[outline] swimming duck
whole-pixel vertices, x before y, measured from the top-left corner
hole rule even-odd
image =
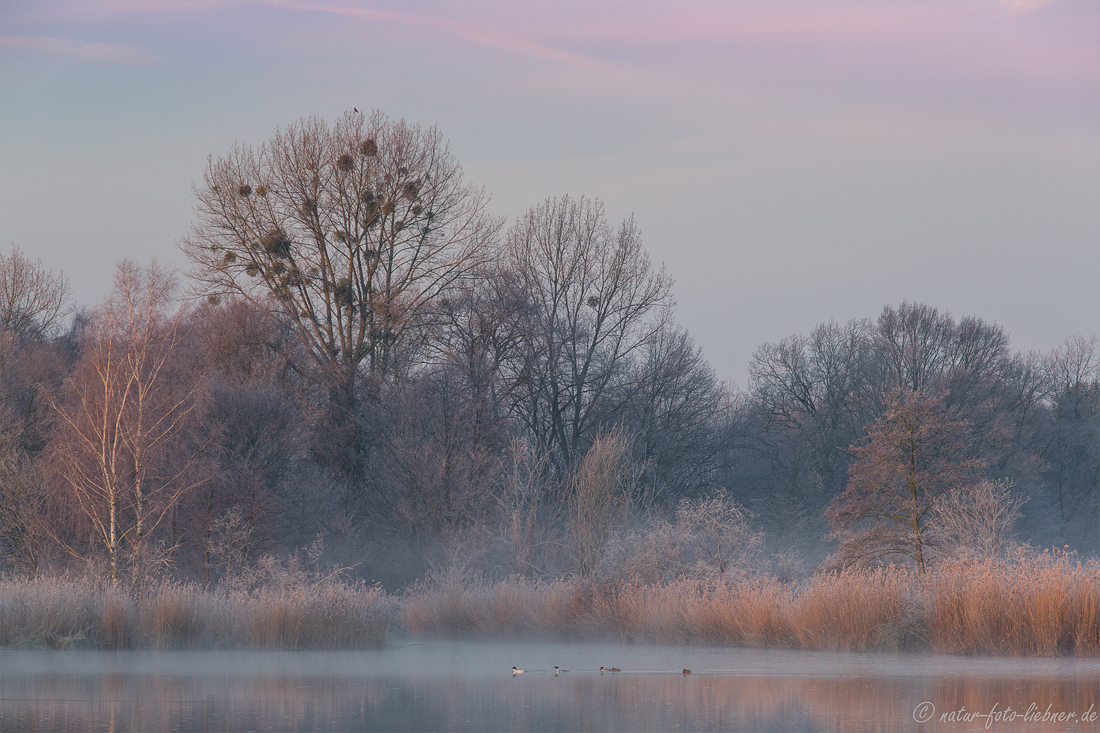
[[[613,672],[621,672],[621,669],[613,667],[612,667],[610,671]]]
[[[693,672],[689,669],[683,669],[682,672],[682,674],[687,675],[691,674]]]
[[[513,666],[512,669],[513,676],[524,673],[525,671],[526,670],[520,669],[516,668],[518,667]]]
[[[560,669],[556,664],[553,668],[556,676],[560,673],[564,672],[568,672],[570,670]]]
[[[613,670],[612,669],[601,666],[599,670],[601,673],[606,672],[610,672]]]

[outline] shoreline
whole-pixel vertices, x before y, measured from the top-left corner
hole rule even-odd
[[[401,593],[386,593],[380,587],[342,581],[231,591],[205,591],[191,585],[170,581],[146,587],[140,597],[84,579],[0,579],[0,649],[353,650],[387,648],[391,642],[424,643],[429,640],[517,640],[601,643],[699,645],[722,648],[942,654],[1003,657],[1100,657],[1100,563],[1075,563],[1047,556],[1005,564],[991,562],[948,565],[922,576],[901,567],[846,571],[785,583],[765,575],[722,580],[683,579],[652,585],[626,581],[612,583],[573,578],[540,581],[513,577],[496,581],[454,573],[415,585]]]

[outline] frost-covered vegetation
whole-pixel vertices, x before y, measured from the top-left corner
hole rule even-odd
[[[403,614],[410,632],[480,636],[551,634],[618,638],[631,641],[688,642],[744,646],[842,650],[932,650],[945,653],[1058,654],[1100,655],[1100,567],[1095,562],[1081,563],[1061,552],[1023,555],[1013,562],[951,562],[919,577],[915,570],[888,566],[817,574],[802,581],[781,582],[774,576],[683,577],[653,584],[637,581],[595,582],[578,579],[535,581],[513,578],[495,582],[455,572],[435,577],[415,587],[404,600]]]
[[[455,569],[431,575],[396,595],[358,583],[305,579],[284,569],[262,586],[207,593],[193,585],[169,581],[151,583],[140,596],[91,579],[11,578],[0,582],[0,645],[23,647],[359,649],[380,646],[393,636],[418,635],[471,638],[546,637],[713,644],[739,646],[862,651],[921,650],[963,654],[1100,655],[1100,565],[1080,562],[1066,553],[1022,554],[1012,562],[948,562],[920,576],[914,569],[889,566],[816,574],[804,580],[784,582],[769,574],[690,574],[650,583],[620,572],[620,579],[569,577],[541,581],[518,576],[493,581],[478,573]]]
[[[0,646],[31,648],[158,648],[362,649],[379,647],[385,643],[399,604],[378,587],[337,577],[318,577],[302,568],[267,562],[251,587],[227,587],[216,592],[204,591],[197,584],[160,579],[145,583],[139,592],[112,587],[100,577],[70,577],[8,578],[0,581]]]

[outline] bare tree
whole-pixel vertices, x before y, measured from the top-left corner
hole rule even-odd
[[[503,467],[491,428],[483,422],[479,425],[478,404],[469,401],[458,383],[462,375],[450,370],[441,369],[405,379],[382,400],[389,418],[383,432],[384,460],[380,470],[385,491],[384,502],[392,505],[392,515],[387,517],[401,533],[419,540],[427,536],[451,535],[484,524],[494,503],[493,490]]]
[[[1100,341],[1095,337],[1073,336],[1045,357],[1044,370],[1047,376],[1048,392],[1053,419],[1049,439],[1041,452],[1047,464],[1046,475],[1054,491],[1059,514],[1066,523],[1076,519],[1087,528],[1091,527],[1087,539],[1094,540],[1099,517],[1097,512],[1100,501]]]
[[[182,498],[171,514],[167,533],[184,543],[179,560],[201,571],[205,583],[210,586],[213,567],[208,542],[215,520],[228,509],[236,507],[251,530],[251,547],[259,554],[313,533],[317,515],[329,508],[301,486],[307,469],[312,427],[318,416],[316,386],[298,373],[303,360],[301,344],[267,307],[228,297],[216,305],[204,302],[188,310],[181,321],[182,339],[176,349],[189,355],[188,374],[179,378],[199,385],[194,397],[195,405],[179,437],[179,454],[191,462],[192,482],[201,481],[201,487]]]
[[[872,328],[870,321],[854,320],[842,326],[832,322],[820,324],[807,336],[795,335],[774,344],[763,344],[754,354],[749,366],[752,403],[759,428],[753,436],[760,449],[782,472],[788,496],[819,500],[841,492],[847,472],[848,458],[841,449],[857,439],[864,423],[871,419],[873,408],[870,387]]]
[[[395,515],[396,524],[420,538],[426,533],[455,536],[485,522],[497,503],[496,489],[506,468],[508,447],[513,437],[504,381],[500,378],[504,363],[518,343],[515,315],[517,295],[509,274],[487,269],[480,273],[479,282],[457,289],[438,302],[439,320],[426,344],[425,364],[386,391],[380,404],[388,418],[379,431],[385,449],[379,470]]]
[[[439,324],[428,343],[434,367],[452,374],[453,386],[468,411],[468,431],[475,442],[493,444],[502,451],[512,437],[501,435],[508,420],[508,384],[505,374],[509,361],[515,358],[523,340],[520,320],[526,306],[526,297],[517,284],[516,274],[495,264],[479,271],[475,280],[439,302]]]
[[[885,306],[876,323],[875,335],[876,349],[883,382],[891,388],[900,387],[912,391],[940,387],[939,378],[950,369],[953,355],[951,345],[955,328],[953,320],[940,314],[938,309],[924,304],[904,302],[898,307]]]
[[[0,432],[15,431],[19,438],[13,449],[35,456],[43,449],[49,422],[45,396],[60,383],[69,361],[61,344],[54,339],[65,316],[70,312],[69,287],[63,275],[49,272],[37,260],[31,261],[14,246],[8,255],[0,253]]]
[[[39,260],[32,261],[25,257],[18,248],[13,247],[7,256],[0,254],[0,331],[7,334],[18,342],[41,339],[57,328],[70,311],[69,286],[63,275],[52,273],[44,269]],[[0,365],[4,361],[0,352]]]
[[[500,223],[487,214],[488,195],[462,181],[462,170],[439,131],[393,120],[376,111],[370,117],[349,110],[332,125],[317,117],[306,118],[277,132],[258,148],[238,144],[228,155],[209,161],[203,184],[194,190],[199,221],[182,244],[204,292],[213,297],[235,295],[257,303],[271,298],[312,356],[326,385],[342,455],[342,471],[351,478],[361,477],[362,436],[354,418],[363,370],[377,382],[397,369],[401,348],[410,348],[432,311],[427,305],[463,279],[484,254],[484,246],[496,236]]]
[[[180,337],[176,319],[168,313],[175,282],[171,273],[154,264],[143,271],[127,260],[119,265],[112,295],[95,311],[84,341],[84,354],[66,385],[65,394],[55,405],[59,424],[54,443],[54,456],[81,514],[90,522],[94,537],[107,553],[112,584],[117,585],[124,549],[140,561],[147,541],[188,486],[177,472],[165,472],[165,454],[193,405],[193,386],[175,384],[170,373],[181,355],[175,349]],[[140,575],[140,567],[135,571],[135,583]]]
[[[10,447],[5,447],[0,435],[0,557],[31,578],[37,577],[41,563],[41,552],[47,536],[47,520],[46,511],[48,495],[43,474],[27,455]]]
[[[623,424],[634,434],[635,460],[642,468],[642,483],[648,496],[655,497],[667,492],[673,499],[706,489],[715,482],[721,447],[731,410],[729,395],[688,332],[668,324],[651,335],[636,358],[624,388]]]
[[[1040,373],[1033,357],[1009,353],[1007,334],[998,326],[969,315],[959,320],[926,304],[905,302],[897,306],[885,306],[876,321],[854,320],[843,326],[831,323],[820,324],[807,335],[798,335],[758,348],[750,365],[750,394],[745,457],[754,468],[750,479],[766,497],[785,496],[812,504],[826,504],[843,490],[852,456],[843,449],[857,440],[864,426],[883,413],[886,396],[894,389],[937,391],[944,395],[944,404],[970,423],[974,451],[985,455],[993,472],[1025,480],[1037,470],[1033,436],[1040,427]]]
[[[1085,390],[1090,382],[1100,380],[1100,340],[1097,336],[1087,337],[1075,335],[1066,340],[1057,348],[1045,356],[1045,367],[1050,388],[1053,394],[1077,390]]]
[[[676,525],[683,537],[683,542],[707,565],[720,577],[736,568],[745,569],[762,547],[764,535],[751,526],[752,514],[728,495],[725,491],[719,490],[704,498],[696,500],[686,499],[681,502],[676,513]]]
[[[991,559],[1004,557],[1014,544],[1011,540],[1012,528],[1021,515],[1020,509],[1028,499],[1011,491],[1012,482],[1005,480],[995,481],[985,480],[973,485],[956,488],[936,501],[929,519],[928,545],[935,555],[948,558]]]
[[[191,483],[203,483],[180,507],[182,529],[201,538],[203,577],[207,587],[211,581],[210,539],[217,518],[232,508],[249,529],[250,547],[258,552],[274,548],[278,538],[292,534],[304,519],[287,510],[293,495],[301,492],[295,481],[301,475],[295,470],[306,454],[307,432],[301,412],[272,385],[266,383],[234,384],[210,376],[205,381],[182,442],[185,450],[191,451],[196,471]]]
[[[17,440],[12,447],[36,459],[45,447],[53,418],[49,406],[49,401],[71,369],[73,358],[70,350],[61,339],[48,341],[28,341],[9,352],[6,360],[0,356],[0,433],[7,432]],[[0,332],[0,342],[5,334]]]
[[[879,396],[897,387],[911,390],[938,390],[945,394],[945,404],[963,414],[971,422],[977,442],[996,441],[997,424],[1007,408],[1014,407],[1013,382],[1014,360],[1009,350],[1009,337],[1003,328],[970,315],[956,322],[952,316],[925,304],[904,302],[896,308],[885,306],[875,325],[874,353]]]
[[[294,335],[280,323],[268,303],[252,303],[239,298],[226,298],[216,305],[202,303],[187,314],[185,326],[190,340],[190,348],[195,351],[198,368],[206,375],[215,375],[225,384],[240,385],[277,384],[285,388],[298,386],[302,381],[297,375],[303,360],[302,347]]]
[[[612,399],[617,385],[628,377],[629,360],[648,340],[668,314],[670,280],[663,269],[655,272],[642,246],[640,234],[632,217],[613,230],[608,224],[599,200],[564,197],[534,207],[509,230],[506,247],[508,267],[516,274],[518,288],[528,299],[521,324],[522,344],[508,364],[507,377],[512,384],[513,408],[537,443],[548,451],[561,475],[583,456],[596,434],[614,424],[623,404]]]
[[[969,426],[945,408],[943,395],[912,392],[898,388],[888,395],[884,415],[870,425],[865,439],[851,448],[857,460],[850,466],[848,487],[830,506],[826,513],[835,536],[840,540],[839,557],[844,564],[866,564],[893,557],[909,558],[923,573],[926,563],[925,548],[931,512],[941,496],[976,480],[985,462],[969,456]]]
[[[243,515],[240,507],[232,507],[217,517],[212,524],[210,533],[205,542],[205,554],[223,568],[223,586],[227,596],[233,589],[241,586],[241,581],[247,571],[249,562],[252,558],[252,526]]]

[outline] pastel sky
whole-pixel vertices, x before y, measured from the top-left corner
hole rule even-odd
[[[0,8],[0,249],[14,245],[68,276],[79,301],[89,306],[106,294],[118,258],[157,259],[185,266],[174,245],[191,224],[191,183],[200,180],[208,155],[225,153],[235,141],[261,143],[278,126],[314,112],[331,119],[351,105],[441,128],[471,180],[492,192],[495,211],[512,219],[546,196],[567,193],[601,197],[614,220],[635,213],[649,251],[674,276],[679,320],[693,332],[719,374],[745,386],[749,356],[760,343],[807,330],[820,321],[877,315],[884,304],[918,299],[960,316],[974,313],[1006,327],[1017,349],[1048,349],[1073,333],[1100,334],[1100,3],[1092,0],[925,2],[419,2],[152,0],[6,0]]]

